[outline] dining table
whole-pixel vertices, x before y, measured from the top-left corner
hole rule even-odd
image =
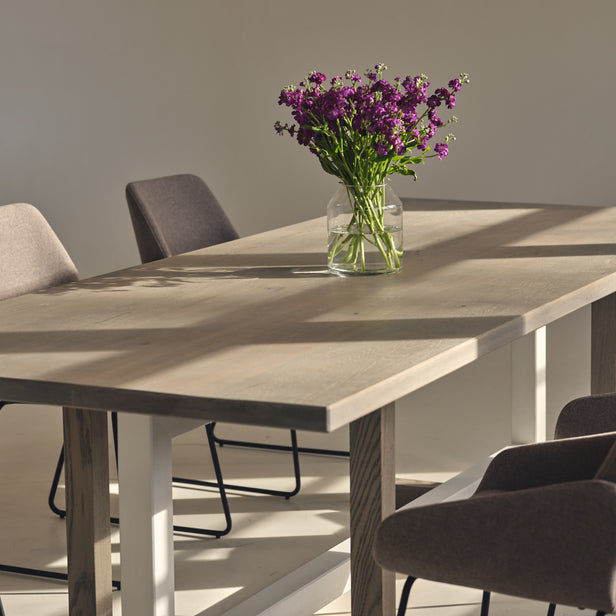
[[[436,199],[406,199],[404,217],[404,258],[401,272],[384,275],[333,275],[326,266],[326,219],[309,220],[191,252],[0,302],[0,400],[62,407],[66,453],[67,533],[70,615],[105,616],[112,614],[107,417],[112,410],[119,413],[122,612],[132,616],[169,616],[174,613],[174,581],[171,476],[171,437],[179,432],[210,421],[328,433],[348,425],[350,438],[351,595],[353,616],[391,616],[395,610],[394,573],[382,570],[372,558],[373,537],[381,520],[395,509],[395,401],[502,347],[524,341],[535,359],[546,327],[585,306],[591,306],[591,392],[616,391],[616,208]],[[533,368],[531,393],[519,412],[536,426],[538,371]],[[456,408],[449,409],[450,423],[457,423]],[[413,408],[419,420],[429,409]]]

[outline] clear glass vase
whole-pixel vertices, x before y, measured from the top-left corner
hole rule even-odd
[[[388,184],[366,186],[341,184],[330,200],[327,207],[328,247],[328,266],[330,271],[339,275],[358,275],[390,273],[399,271],[402,265],[403,247],[403,204]]]

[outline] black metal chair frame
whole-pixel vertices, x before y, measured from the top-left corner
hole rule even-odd
[[[239,440],[223,439],[214,435],[215,442],[220,446],[228,445],[233,446],[264,449],[278,451],[287,451],[294,452],[293,446],[267,444],[255,442]],[[309,454],[334,456],[349,457],[349,451],[302,447],[297,446],[297,452]],[[294,438],[295,430],[291,430],[292,438]]]
[[[269,445],[239,441],[218,439],[214,434],[215,422],[210,422],[205,427],[217,482],[172,476],[173,483],[217,488],[220,492],[221,500],[226,524],[223,529],[207,529],[177,525],[173,525],[174,532],[181,532],[211,536],[218,538],[229,533],[232,525],[226,490],[238,491],[284,497],[287,500],[298,493],[301,487],[301,480],[299,460],[299,452],[314,453],[329,455],[348,455],[348,452],[332,452],[325,450],[298,447],[296,431],[290,430],[292,444],[288,446],[278,445]],[[286,491],[224,483],[216,446],[216,442],[221,446],[225,445],[287,451],[292,452],[295,485],[292,490]],[[66,516],[66,510],[56,505],[55,501],[64,463],[64,447],[61,448],[49,493],[48,504],[52,512],[62,518]],[[114,448],[117,468],[118,454],[118,443],[117,413],[112,412],[112,428],[114,440]],[[111,516],[110,521],[115,524],[119,524],[119,517]]]
[[[206,434],[212,458],[216,482],[198,482],[209,487],[214,487],[219,490],[222,508],[225,519],[225,527],[220,529],[208,529],[178,525],[173,526],[174,532],[180,532],[211,536],[219,538],[229,533],[232,526],[231,516],[226,493],[226,489],[230,487],[223,483],[222,474],[213,435],[214,422],[205,425]],[[66,510],[56,505],[55,501],[64,463],[64,447],[62,447],[59,456],[51,486],[48,499],[48,504],[52,512],[62,518],[66,517]],[[118,437],[117,412],[111,412],[116,468],[118,463]],[[197,480],[172,478],[176,481],[184,483],[197,483]],[[113,515],[110,519],[111,523],[119,524],[121,520]]]
[[[238,491],[284,497],[287,500],[298,493],[301,487],[301,480],[299,460],[299,452],[326,455],[339,455],[348,456],[348,452],[339,452],[328,450],[298,447],[296,431],[290,430],[292,444],[290,446],[278,445],[270,445],[218,438],[214,434],[215,422],[210,422],[205,427],[217,482],[172,476],[173,483],[219,488],[226,524],[223,529],[207,529],[176,525],[173,528],[175,532],[182,532],[219,537],[229,534],[232,525],[226,490]],[[292,454],[295,484],[292,490],[286,491],[224,483],[218,456],[215,447],[216,442],[221,446],[226,445],[244,447],[251,447],[281,451],[290,451]],[[64,447],[60,452],[48,498],[48,504],[53,513],[62,518],[66,516],[66,510],[56,505],[55,500],[64,463]],[[118,440],[117,419],[117,413],[112,412],[112,426],[116,464],[118,455],[117,444]],[[110,517],[111,523],[119,524],[119,517]]]
[[[271,489],[223,483],[224,487],[228,490],[230,490],[285,497],[287,500],[298,493],[301,487],[301,479],[299,461],[299,453],[301,449],[297,444],[296,430],[290,430],[291,438],[291,446],[273,445],[266,445],[258,443],[253,444],[249,442],[229,440],[222,440],[214,435],[214,429],[217,422],[211,422],[211,428],[212,442],[222,446],[226,445],[244,447],[256,447],[262,449],[267,449],[288,451],[292,452],[293,465],[295,484],[294,488],[289,491],[275,490]],[[173,482],[202,486],[213,486],[212,482],[201,480],[177,477],[173,477]]]
[[[56,572],[45,570],[9,565],[0,564],[0,571],[5,572],[57,580],[68,581],[68,574],[64,573]],[[121,590],[121,581],[112,581],[112,585],[115,590]],[[0,400],[0,409],[10,403]],[[0,616],[4,616],[1,600],[0,601]]]
[[[405,616],[411,588],[417,578],[409,575],[406,580],[402,590],[401,596],[397,613],[397,616]],[[489,616],[490,597],[491,593],[488,591],[483,591],[480,616]],[[555,616],[556,604],[550,602],[547,613],[547,616]],[[597,611],[595,616],[605,616],[605,612],[601,611]]]

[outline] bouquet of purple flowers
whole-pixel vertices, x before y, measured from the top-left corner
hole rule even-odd
[[[434,145],[432,154],[429,143],[439,130],[456,120],[455,115],[444,121],[438,113],[440,107],[454,109],[458,92],[469,79],[466,73],[448,82],[448,87],[437,88],[430,95],[428,78],[424,75],[394,79],[393,84],[381,78],[386,66],[379,64],[374,69],[366,71],[363,78],[353,71],[348,71],[344,78],[335,75],[326,88],[327,77],[322,73],[314,71],[298,87],[290,86],[282,90],[278,104],[290,107],[295,124],[276,122],[275,129],[279,135],[287,133],[315,154],[324,170],[338,178],[347,189],[353,210],[353,217],[349,224],[347,237],[339,237],[336,245],[330,248],[330,262],[342,252],[347,263],[354,263],[363,258],[362,248],[365,240],[378,250],[392,271],[400,267],[401,246],[397,247],[383,226],[384,204],[378,196],[383,192],[368,187],[383,187],[388,176],[396,173],[417,178],[414,166],[431,157],[442,159],[448,155],[448,145],[455,137],[450,134]]]

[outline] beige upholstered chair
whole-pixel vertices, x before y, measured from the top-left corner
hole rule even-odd
[[[32,205],[23,203],[4,205],[0,209],[0,300],[78,280],[78,272],[66,251],[53,231],[39,211]]]
[[[41,213],[31,205],[23,203],[0,206],[0,301],[31,292],[39,291],[77,280],[78,271],[63,246]],[[6,565],[0,565],[0,571],[67,580],[67,575],[56,572]],[[0,400],[0,409],[8,403]],[[0,616],[4,613],[0,610]]]
[[[216,198],[202,179],[192,174],[180,174],[128,183],[126,189],[126,198],[141,258],[144,263],[237,239],[238,235]],[[286,446],[216,438],[218,445],[229,445],[288,451],[292,454],[295,479],[295,487],[288,491],[224,484],[230,489],[281,496],[288,498],[298,493],[301,483],[298,452],[346,456],[349,452],[298,447],[296,432],[291,430],[291,446]],[[207,481],[189,480],[191,484],[210,485]],[[181,483],[188,480],[174,476],[174,481]]]
[[[547,614],[553,614],[557,604],[593,609],[600,615],[616,611],[616,432],[606,432],[616,429],[616,393],[582,398],[572,401],[561,411],[555,433],[558,440],[509,448],[496,456],[489,465],[474,495],[470,499],[402,509],[382,521],[374,546],[375,559],[385,568],[408,575],[398,613],[404,614],[411,585],[417,578],[483,589],[482,616],[488,616],[490,591],[551,603]]]

